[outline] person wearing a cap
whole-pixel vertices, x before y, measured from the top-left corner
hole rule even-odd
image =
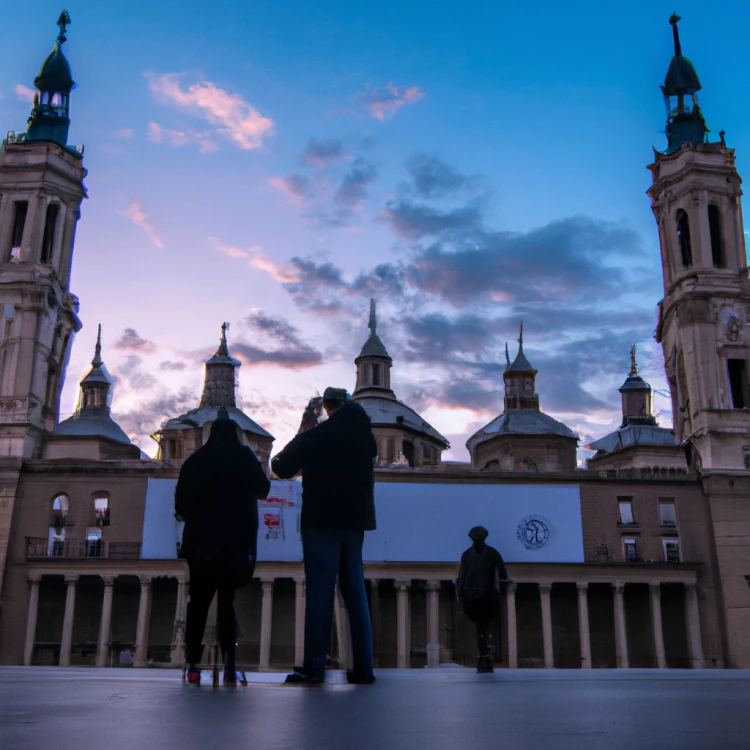
[[[180,555],[187,560],[190,572],[189,595],[185,630],[187,682],[200,685],[200,663],[203,650],[202,641],[209,609],[214,596],[218,593],[218,635],[224,659],[224,684],[236,684],[236,620],[234,610],[234,591],[250,582],[254,571],[257,545],[258,519],[257,500],[268,497],[270,482],[260,462],[251,449],[241,444],[237,423],[230,419],[226,407],[220,407],[207,443],[188,458],[181,468],[175,492],[175,514],[185,522]]]
[[[502,583],[508,581],[508,576],[502,556],[496,549],[485,543],[489,533],[482,525],[471,528],[468,535],[474,544],[462,554],[457,585],[457,596],[467,616],[476,625],[478,652],[477,673],[494,672],[490,641],[490,626],[497,618],[500,605],[500,590]]]
[[[306,582],[306,598],[304,660],[286,679],[289,684],[316,685],[323,683],[330,639],[336,579],[348,610],[352,638],[353,668],[348,677],[350,684],[369,684],[374,682],[372,631],[365,585],[362,552],[365,531],[375,530],[374,471],[377,449],[369,417],[360,405],[349,399],[345,389],[327,388],[323,396],[323,407],[329,418],[312,429],[299,433],[272,461],[272,470],[276,476],[286,480],[302,473],[302,491],[301,532]]]

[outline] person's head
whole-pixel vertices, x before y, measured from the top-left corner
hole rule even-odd
[[[479,526],[475,526],[469,531],[468,535],[473,542],[474,546],[478,547],[484,545],[489,533],[485,527]]]
[[[345,389],[331,387],[325,389],[323,396],[323,407],[325,410],[328,417],[329,417],[344,405],[347,399],[347,393]]]
[[[210,441],[215,444],[240,444],[238,433],[237,431],[238,427],[236,422],[230,418],[227,409],[222,406],[218,411],[216,420],[211,425]]]

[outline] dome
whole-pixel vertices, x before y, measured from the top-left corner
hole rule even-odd
[[[55,430],[56,435],[79,437],[104,437],[123,444],[130,445],[131,441],[126,434],[108,414],[103,413],[93,414],[89,410],[72,416],[58,424]]]
[[[237,407],[233,406],[204,406],[193,410],[176,418],[168,420],[162,427],[162,431],[178,429],[190,429],[201,428],[207,423],[215,421],[221,408],[225,408],[229,415],[230,419],[234,420],[243,431],[262,437],[273,439],[273,436],[261,427]]]
[[[502,435],[554,435],[578,440],[578,435],[565,425],[545,413],[531,410],[514,410],[506,411],[469,438],[466,445],[471,454],[476,446],[486,441]]]
[[[69,63],[62,51],[58,41],[52,51],[45,60],[38,75],[35,80],[35,84],[38,89],[46,91],[58,91],[63,92],[68,91],[74,86]]]
[[[358,357],[373,356],[386,358],[390,359],[390,356],[380,338],[376,334],[372,333],[366,341]]]
[[[699,91],[702,87],[693,63],[684,55],[680,54],[674,56],[671,61],[665,80],[663,91],[666,96],[684,95],[691,95]]]
[[[385,398],[374,396],[364,396],[354,399],[356,403],[363,407],[370,418],[373,426],[394,426],[408,429],[425,435],[442,444],[447,448],[449,444],[448,440],[423,419],[412,409],[403,403],[392,398]]]

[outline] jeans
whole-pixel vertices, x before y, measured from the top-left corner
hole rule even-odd
[[[233,669],[235,659],[237,626],[234,610],[234,586],[231,580],[218,577],[200,569],[190,570],[189,599],[187,610],[185,635],[186,649],[186,660],[188,664],[199,664],[202,658],[203,647],[202,642],[209,609],[215,594],[218,594],[217,611],[219,641],[226,665]]]
[[[349,615],[353,656],[353,672],[364,679],[373,675],[373,658],[372,628],[366,593],[362,555],[364,531],[342,530],[302,530],[302,540],[306,581],[306,605],[304,651],[304,668],[322,679],[327,657],[331,629],[336,579],[338,574],[340,590]]]

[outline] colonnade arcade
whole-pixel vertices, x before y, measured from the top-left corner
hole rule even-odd
[[[513,582],[505,587],[499,628],[495,632],[494,659],[499,666],[515,667],[689,667],[704,667],[696,569],[687,565],[585,564],[509,564],[508,569]],[[112,665],[131,662],[134,667],[182,665],[184,657],[184,626],[188,595],[188,571],[182,561],[76,561],[56,560],[28,565],[29,593],[23,663]],[[376,667],[434,667],[446,662],[473,665],[476,658],[475,634],[455,598],[456,564],[366,564],[365,569],[373,627]],[[304,643],[305,581],[300,563],[260,563],[253,583],[237,592],[235,603],[238,620],[238,662],[262,670],[287,668],[302,662]],[[347,612],[339,595],[335,599],[331,658],[341,668],[352,665]],[[212,642],[216,635],[210,615],[204,643]]]

